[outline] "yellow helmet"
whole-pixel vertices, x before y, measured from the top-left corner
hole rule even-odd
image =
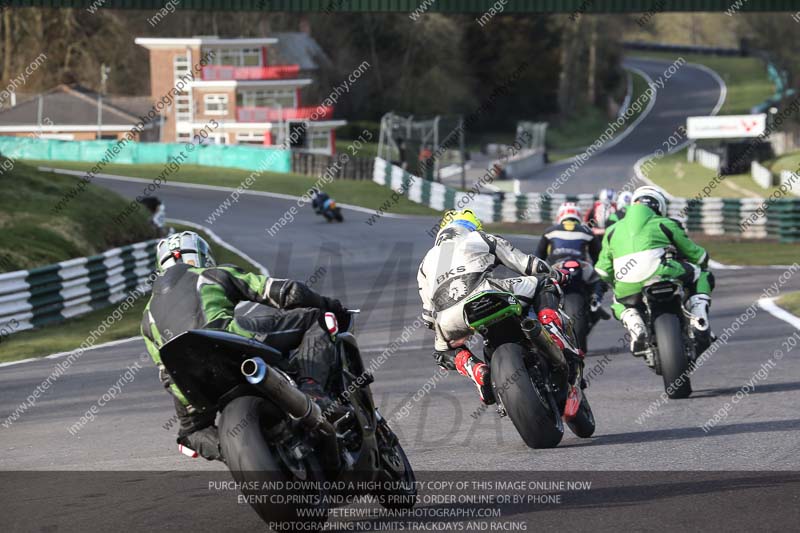
[[[443,228],[451,224],[459,225],[471,230],[482,230],[482,223],[472,210],[468,209],[464,209],[459,211],[455,210],[450,210],[446,212],[441,221],[440,228]]]

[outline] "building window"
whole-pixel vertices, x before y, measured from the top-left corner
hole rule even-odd
[[[236,133],[236,140],[237,144],[263,145],[264,139],[264,134],[255,132],[246,132],[242,133]]]
[[[317,129],[307,131],[307,145],[309,150],[315,152],[320,152],[329,153],[330,149],[330,132],[327,130],[315,130]]]
[[[206,94],[204,97],[204,110],[206,115],[226,115],[228,111],[228,94]]]
[[[233,66],[241,67],[242,66],[261,66],[262,57],[260,48],[212,48],[207,51],[213,51],[214,55],[210,60],[210,64],[216,65]]]
[[[296,93],[294,88],[287,88],[285,89],[268,89],[244,91],[240,91],[237,95],[237,105],[244,107],[275,107],[292,108],[296,107]]]

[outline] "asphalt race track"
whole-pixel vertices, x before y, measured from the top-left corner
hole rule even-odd
[[[689,399],[656,404],[663,390],[662,380],[620,346],[623,329],[613,321],[599,324],[591,336],[586,370],[595,374],[587,391],[598,423],[594,438],[581,440],[567,433],[558,449],[533,451],[525,446],[508,419],[500,419],[491,408],[482,414],[476,391],[469,382],[454,372],[441,378],[431,357],[432,333],[420,327],[378,368],[373,389],[383,415],[391,421],[417,472],[466,471],[640,472],[621,478],[574,508],[601,530],[615,526],[611,517],[598,518],[597,508],[619,503],[617,518],[648,512],[704,514],[693,499],[702,493],[708,506],[725,495],[738,494],[746,503],[767,493],[766,475],[743,471],[794,471],[800,464],[800,416],[796,406],[800,385],[800,346],[789,351],[781,344],[797,330],[757,307],[745,312],[776,282],[782,292],[800,289],[800,273],[773,268],[717,269],[711,327],[719,334],[745,313],[728,341],[693,376],[694,395]],[[0,427],[0,471],[219,471],[217,478],[225,478],[224,464],[189,459],[176,452],[174,427],[167,428],[173,415],[171,400],[158,383],[156,368],[144,356],[144,345],[139,339],[86,352],[36,403],[8,427]],[[306,205],[294,221],[271,238],[266,231],[295,201],[246,194],[211,227],[219,236],[268,267],[273,276],[306,280],[325,269],[313,287],[317,291],[340,298],[348,307],[362,309],[358,325],[360,343],[366,360],[377,357],[419,317],[420,305],[416,290],[416,268],[432,241],[427,233],[436,220],[426,217],[383,218],[371,226],[365,223],[368,213],[344,209],[345,224],[327,224]],[[595,157],[591,169],[608,166],[608,174],[596,176],[589,186],[582,176],[582,192],[613,184],[601,180],[645,154],[643,146],[662,131],[664,124],[684,119],[665,108],[671,100],[660,93],[656,105],[629,140]],[[129,503],[99,508],[91,506],[91,495],[103,491],[103,480],[84,475],[85,484],[75,488],[85,505],[76,507],[61,502],[76,530],[92,521],[84,511],[176,513],[178,518],[189,513],[164,500],[173,490],[166,475],[149,487],[138,508]],[[58,360],[44,359],[0,368],[0,423],[49,375]],[[229,193],[167,185],[159,192],[170,217],[202,223]],[[129,368],[138,364],[141,368],[130,383],[74,436],[68,430]],[[685,67],[680,74],[706,80],[697,92],[706,99],[681,98],[680,103],[694,106],[688,114],[708,112],[715,102],[711,76]],[[198,509],[210,529],[258,527],[256,514],[221,515]],[[142,183],[98,178],[95,182],[132,198],[141,192]],[[749,382],[748,390],[707,434],[701,427]],[[646,471],[673,471],[673,489],[643,482]],[[36,504],[35,478],[19,474],[29,488],[16,502],[17,510]],[[531,252],[536,239],[511,237],[519,247]],[[542,512],[540,524],[558,524],[558,513]],[[153,518],[145,525],[161,527],[164,523]],[[428,382],[429,394],[416,394]],[[765,366],[764,377],[753,378]]]
[[[620,189],[631,182],[634,175],[633,168],[637,160],[660,149],[665,152],[672,151],[685,140],[685,136],[677,135],[681,140],[677,145],[666,142],[670,137],[686,125],[686,117],[712,114],[720,103],[721,88],[719,79],[707,70],[688,63],[675,67],[675,74],[665,73],[672,62],[629,58],[623,63],[627,67],[642,72],[654,83],[663,82],[663,88],[658,88],[651,109],[642,111],[641,120],[635,127],[620,134],[619,139],[608,142],[583,163],[577,161],[575,173],[566,171],[573,163],[572,159],[560,161],[520,180],[520,187],[523,192],[543,191],[558,181],[562,182],[553,192],[573,194],[595,192],[602,187]],[[633,181],[632,186],[642,185]]]

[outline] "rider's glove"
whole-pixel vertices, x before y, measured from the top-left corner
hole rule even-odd
[[[559,286],[563,287],[569,282],[570,278],[570,271],[563,269],[553,269],[552,278]]]
[[[449,352],[436,350],[432,354],[436,361],[439,367],[446,370],[454,370],[456,369],[453,356]]]

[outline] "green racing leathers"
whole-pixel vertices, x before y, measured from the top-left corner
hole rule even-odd
[[[634,204],[627,207],[625,216],[610,227],[604,236],[602,247],[595,269],[603,280],[612,284],[616,302],[611,306],[617,319],[626,308],[619,300],[640,293],[645,283],[657,276],[664,279],[680,279],[692,294],[710,295],[713,285],[713,277],[707,269],[708,255],[704,249],[692,241],[676,221],[656,214],[652,209],[642,204]],[[667,250],[672,247],[677,251],[677,259],[666,259]]]
[[[338,301],[319,295],[300,282],[245,272],[237,267],[228,265],[208,268],[192,267],[186,264],[179,264],[169,268],[154,281],[151,297],[143,314],[141,332],[149,353],[159,369],[162,382],[175,399],[175,406],[180,422],[179,439],[213,424],[215,413],[204,415],[195,412],[183,394],[169,378],[161,361],[159,350],[170,339],[190,329],[218,329],[255,339],[281,351],[298,372],[298,380],[324,385],[332,371],[333,344],[328,333],[321,325],[322,313],[328,309],[338,316],[345,311]],[[270,315],[248,312],[246,316],[233,316],[236,304],[243,301],[255,302],[286,311]]]

